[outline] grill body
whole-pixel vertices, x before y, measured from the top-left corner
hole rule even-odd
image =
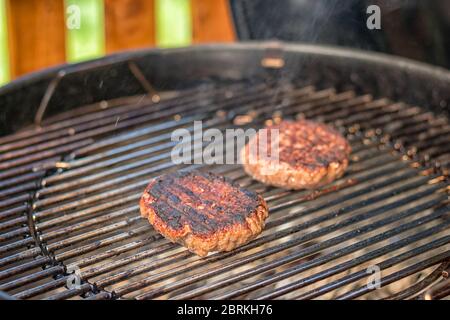
[[[0,289],[17,298],[83,299],[218,298],[388,298],[445,297],[448,290],[446,275],[450,255],[448,228],[448,167],[450,162],[448,113],[450,74],[445,70],[391,57],[333,48],[273,43],[256,43],[127,53],[87,63],[64,67],[29,76],[0,89],[0,100],[3,106],[0,143]],[[202,120],[205,126],[218,129],[259,127],[282,118],[316,119],[334,126],[347,136],[353,148],[349,170],[343,178],[319,190],[291,192],[261,185],[245,175],[239,165],[173,165],[170,160],[171,132],[178,128],[192,129],[193,120]],[[167,242],[139,217],[138,199],[149,179],[162,173],[186,167],[212,171],[223,174],[264,195],[270,206],[270,217],[265,231],[258,239],[230,253],[214,254],[202,260],[177,245]],[[366,286],[374,269],[381,272],[381,289]]]
[[[59,79],[57,89],[51,96],[46,112],[47,116],[82,105],[146,92],[142,85],[134,76],[128,66],[130,60],[134,60],[146,78],[156,89],[165,90],[189,88],[202,82],[219,80],[225,82],[247,79],[274,79],[312,84],[320,88],[335,87],[339,90],[352,89],[359,93],[367,93],[422,106],[440,112],[448,110],[450,76],[448,70],[387,55],[370,53],[333,47],[293,44],[255,42],[223,45],[204,45],[186,48],[136,51],[114,55],[94,61],[56,68],[26,76],[5,86],[0,89],[0,103],[2,107],[2,115],[0,124],[1,134],[9,133],[33,122],[33,118],[50,85]],[[261,62],[265,57],[284,58],[284,68],[279,71],[262,67]]]

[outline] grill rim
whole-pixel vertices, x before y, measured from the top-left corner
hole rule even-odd
[[[7,93],[17,88],[48,77],[54,77],[63,71],[65,75],[82,71],[91,68],[97,68],[153,54],[159,54],[168,55],[185,53],[190,54],[196,52],[230,50],[263,50],[272,48],[276,42],[276,46],[281,46],[283,51],[299,53],[314,54],[323,56],[338,57],[376,63],[412,71],[412,72],[429,73],[444,80],[450,81],[450,71],[442,67],[403,57],[384,53],[345,47],[326,45],[318,45],[302,43],[278,41],[246,41],[228,44],[220,43],[196,44],[189,46],[173,48],[156,48],[132,49],[106,55],[103,57],[75,63],[67,63],[37,71],[21,76],[6,84],[0,88],[0,96]]]
[[[311,84],[318,87],[355,86],[358,92],[362,92],[358,86],[370,84],[369,79],[351,79],[355,75],[371,76],[376,87],[364,87],[364,92],[413,104],[417,104],[448,116],[450,115],[450,94],[447,89],[450,85],[450,71],[445,68],[401,57],[382,53],[342,47],[283,42],[258,41],[227,44],[215,43],[178,48],[159,48],[131,50],[113,54],[97,59],[73,64],[65,64],[29,74],[15,80],[0,88],[0,104],[4,107],[5,115],[0,121],[0,136],[11,133],[27,124],[31,124],[41,102],[48,101],[52,114],[79,106],[101,101],[133,95],[137,92],[147,93],[138,79],[130,73],[128,79],[131,84],[125,91],[104,89],[90,92],[91,100],[76,96],[81,102],[73,103],[63,99],[60,104],[52,102],[69,93],[70,83],[85,77],[105,76],[106,70],[124,73],[122,68],[131,63],[138,67],[144,77],[158,90],[162,83],[169,84],[176,90],[203,77],[217,78],[230,81],[241,79],[248,79],[272,76],[276,78],[298,76],[306,63],[297,63],[305,59],[311,59],[321,67],[334,67],[339,76],[332,83],[320,84],[326,75]],[[284,69],[277,70],[267,69],[261,66],[261,61],[275,47],[281,49],[281,57],[286,61]],[[396,86],[391,81],[383,87],[386,78],[401,85]],[[418,94],[415,90],[430,93],[425,97]],[[386,92],[391,87],[396,87],[394,92]],[[310,73],[306,71],[306,80],[310,80]],[[441,106],[442,100],[447,105]],[[324,72],[318,69],[318,73]]]

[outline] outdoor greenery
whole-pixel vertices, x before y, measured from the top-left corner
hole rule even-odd
[[[65,0],[65,4],[66,8],[72,5],[77,5],[80,9],[81,16],[79,28],[67,29],[67,41],[66,45],[67,59],[70,62],[75,62],[95,58],[103,55],[105,51],[104,38],[104,15],[103,0]]]
[[[7,43],[6,27],[5,0],[0,0],[0,85],[1,85],[7,82],[9,78],[8,64]]]
[[[190,44],[192,40],[192,25],[189,0],[155,0],[156,18],[156,41],[158,46],[163,47],[170,47],[185,46]]]

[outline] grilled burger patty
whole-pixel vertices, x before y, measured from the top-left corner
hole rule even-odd
[[[313,189],[325,185],[342,176],[348,165],[348,159],[351,149],[349,143],[336,131],[325,124],[303,120],[297,121],[283,121],[276,125],[266,127],[268,131],[268,143],[274,130],[278,129],[278,161],[271,159],[273,150],[271,144],[267,143],[267,154],[271,157],[261,157],[259,153],[250,152],[250,148],[259,149],[259,135],[255,135],[241,151],[241,158],[245,171],[255,179],[269,185],[290,189]]]
[[[208,252],[219,251],[229,251],[246,243],[257,236],[263,230],[268,211],[266,203],[260,195],[241,187],[227,178],[208,173],[195,171],[165,174],[151,181],[140,200],[140,209],[142,217],[147,218],[156,230],[168,239],[186,246],[189,250],[200,256],[206,256]]]

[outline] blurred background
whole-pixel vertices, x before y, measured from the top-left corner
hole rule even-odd
[[[389,53],[449,68],[450,64],[450,1],[446,0],[287,0],[67,0],[0,0],[0,85],[26,73],[67,62],[77,62],[124,50],[148,47],[173,47],[212,42],[229,42],[239,40],[277,40],[336,45]],[[381,29],[369,30],[366,25],[368,16],[367,7],[374,4],[381,10]]]
[[[235,40],[227,1],[221,0],[17,0],[0,0],[0,84],[4,84],[17,77],[42,68],[68,62],[77,62],[99,57],[122,50],[156,46],[161,47],[175,47],[189,45],[195,43],[216,41],[225,42]]]

